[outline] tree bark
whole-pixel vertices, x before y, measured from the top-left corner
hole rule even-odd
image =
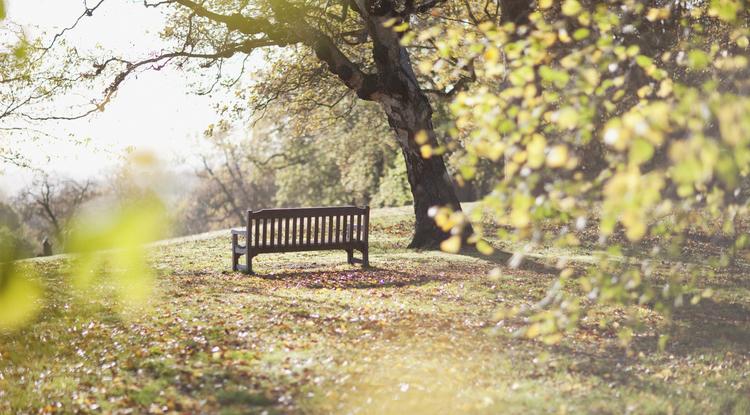
[[[437,227],[434,221],[428,214],[429,209],[434,206],[448,206],[455,210],[462,210],[442,156],[433,156],[427,159],[423,158],[414,137],[420,131],[425,132],[434,146],[436,141],[431,119],[431,108],[425,97],[422,102],[417,105],[410,101],[392,103],[383,106],[390,124],[394,130],[403,155],[414,203],[415,225],[413,237],[409,248],[435,248],[450,235]]]
[[[374,93],[366,98],[379,102],[387,116],[389,124],[394,131],[403,154],[414,202],[415,228],[410,248],[435,248],[450,235],[437,227],[433,219],[427,213],[432,206],[448,206],[455,210],[462,210],[442,156],[436,155],[424,160],[421,155],[420,144],[414,140],[419,132],[427,135],[427,144],[434,146],[438,145],[432,121],[433,110],[416,77],[407,50],[400,44],[400,34],[384,26],[384,21],[390,17],[389,13],[380,14],[374,4],[359,0],[357,2],[362,16],[366,18],[369,33],[373,40],[373,56],[377,69],[378,87]],[[468,225],[464,230],[464,236],[469,236],[473,231]]]

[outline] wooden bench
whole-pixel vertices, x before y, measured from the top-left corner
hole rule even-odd
[[[347,252],[347,259],[350,264],[360,263],[365,267],[369,267],[368,254],[369,207],[344,206],[340,207],[297,208],[266,209],[247,212],[247,224],[245,228],[232,229],[232,270],[252,273],[252,261],[255,256],[265,253],[274,253],[327,250],[343,250]],[[353,254],[355,250],[362,252],[362,260],[355,259]],[[246,266],[238,262],[242,256],[246,256]],[[245,245],[240,245],[239,236],[244,237]]]

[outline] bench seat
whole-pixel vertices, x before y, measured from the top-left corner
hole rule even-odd
[[[247,225],[242,228],[231,228],[232,244],[232,270],[252,273],[252,259],[259,254],[308,251],[335,250],[346,250],[349,264],[360,263],[365,267],[369,266],[368,253],[369,219],[369,207],[344,206],[337,207],[266,209],[255,211],[249,210],[247,216]],[[361,252],[362,260],[355,259],[353,255],[355,250]],[[240,264],[239,260],[243,255],[246,259],[246,265]],[[240,245],[240,238],[244,239],[245,245]]]

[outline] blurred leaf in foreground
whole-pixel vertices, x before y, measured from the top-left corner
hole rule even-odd
[[[12,240],[5,238],[0,241],[0,330],[18,328],[32,319],[38,311],[42,291],[36,280],[35,275],[27,268],[22,268],[14,261],[16,250]]]
[[[142,305],[147,299],[152,289],[154,276],[146,258],[145,244],[164,237],[167,233],[167,212],[158,197],[145,195],[113,209],[104,209],[83,215],[74,222],[68,246],[68,251],[76,254],[77,258],[73,270],[73,281],[76,287],[86,292],[97,287],[97,277],[106,271],[116,295],[123,306]]]

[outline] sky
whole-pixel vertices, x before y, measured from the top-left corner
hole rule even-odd
[[[230,93],[220,89],[211,96],[201,96],[194,93],[196,77],[167,67],[166,70],[145,72],[126,81],[105,111],[82,120],[44,123],[39,128],[60,138],[27,143],[14,143],[17,149],[30,158],[34,166],[59,175],[76,179],[100,176],[118,165],[126,150],[155,152],[168,169],[192,169],[196,161],[195,154],[207,148],[201,137],[207,126],[218,119],[212,106]],[[81,51],[92,50],[98,46],[108,50],[143,51],[142,57],[160,50],[164,46],[158,36],[166,18],[158,9],[144,8],[142,0],[106,0],[93,17],[85,18],[77,28],[65,34],[67,41]],[[84,9],[83,0],[6,0],[8,20],[23,25],[26,34],[32,36],[49,36],[72,24]],[[11,194],[32,181],[34,172],[10,166],[4,166],[0,175],[0,191]],[[88,144],[83,145],[67,137],[71,134],[77,138],[90,140]],[[253,57],[255,64],[260,65],[260,58]],[[95,0],[88,0],[89,7],[95,4]],[[100,94],[91,98],[101,98]]]

